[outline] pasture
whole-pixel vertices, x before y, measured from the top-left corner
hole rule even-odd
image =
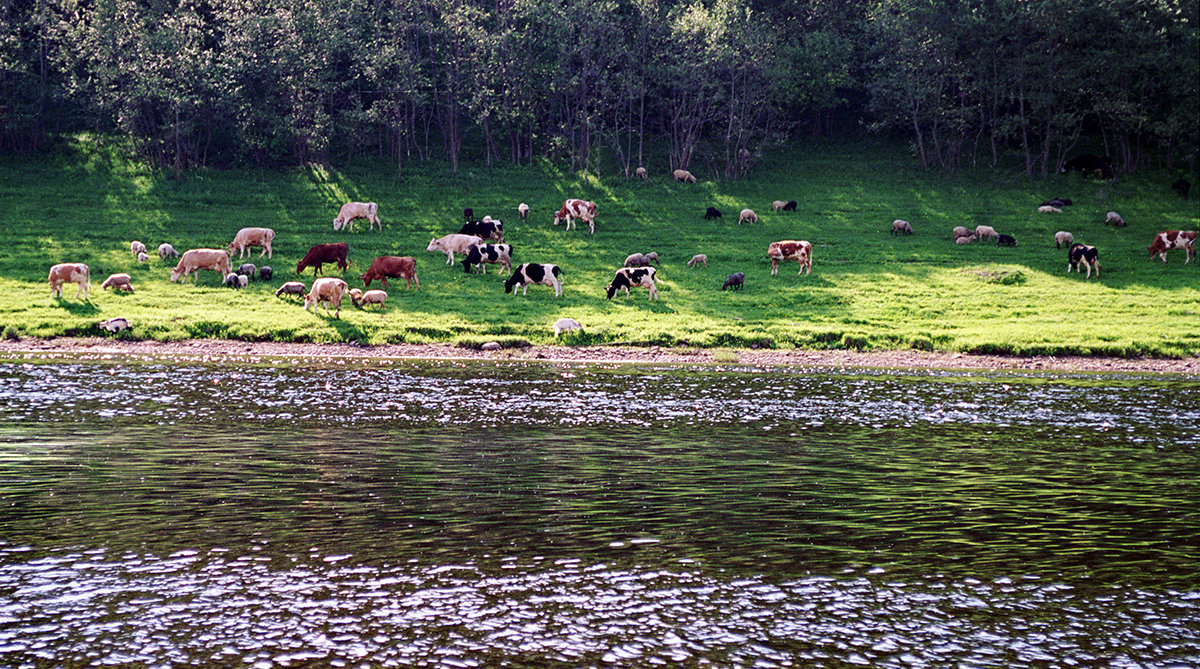
[[[648,165],[651,181],[568,173],[543,161],[527,167],[467,165],[455,176],[442,164],[408,164],[399,178],[392,164],[364,161],[331,169],[198,171],[177,182],[83,139],[53,155],[0,160],[0,319],[5,337],[112,336],[166,340],[193,338],[322,342],[552,342],[557,318],[574,317],[584,329],[562,335],[566,343],[723,347],[936,349],[979,353],[1189,356],[1200,354],[1200,263],[1184,264],[1183,251],[1173,251],[1167,264],[1149,259],[1146,247],[1159,230],[1200,228],[1200,200],[1184,201],[1168,189],[1173,177],[1150,173],[1125,176],[1114,185],[1073,174],[1031,178],[1014,170],[974,168],[951,174],[921,170],[903,148],[883,143],[802,145],[767,157],[742,181],[721,181],[693,164],[699,183],[673,183],[664,165]],[[384,311],[356,309],[347,298],[339,319],[303,311],[300,300],[275,297],[278,285],[298,278],[311,286],[312,270],[297,278],[295,265],[312,244],[344,241],[350,245],[349,285],[362,288],[360,275],[377,255],[415,256],[421,290],[405,291],[403,281],[392,281]],[[477,277],[425,250],[431,238],[459,231],[464,206],[502,220],[517,263],[552,262],[562,267],[564,295],[557,299],[550,288],[532,285],[526,297],[505,294],[497,265]],[[238,229],[251,225],[275,229],[274,259],[248,259],[275,268],[275,280],[232,291],[213,272],[200,272],[198,285],[168,282],[175,260],[161,261],[153,251],[164,240],[179,249],[228,246]],[[649,302],[645,288],[606,301],[605,288],[628,254],[657,251],[658,302]],[[92,268],[92,296],[83,302],[68,284],[61,299],[50,297],[47,269],[58,262],[84,262]],[[1100,279],[1066,273],[1066,250],[1054,248],[1058,229],[1100,249]],[[772,277],[766,247],[778,239],[806,239],[814,245],[812,274],[798,278],[796,262],[784,263]],[[570,196],[597,202],[596,233],[550,224],[555,211]],[[333,230],[332,222],[342,202],[377,202],[382,232],[359,220],[351,232]],[[951,228],[988,225],[1017,239],[1017,247],[952,243]],[[136,293],[101,291],[100,282],[116,271],[130,273]],[[101,332],[98,322],[118,316],[130,319],[133,329],[116,336]],[[1038,214],[1038,203],[1055,196],[1075,201],[1060,214]],[[140,265],[128,249],[132,239],[146,243],[152,259]],[[911,222],[916,234],[896,237],[889,233],[896,217]],[[745,273],[741,291],[720,290],[728,274]],[[772,212],[772,200],[797,200],[796,212]],[[752,207],[760,222],[737,225],[738,211]],[[1104,225],[1109,210],[1119,211],[1129,227]],[[707,253],[708,267],[685,267],[695,253]],[[722,220],[703,220],[708,205],[722,210]],[[516,217],[521,201],[532,207],[527,223]]]

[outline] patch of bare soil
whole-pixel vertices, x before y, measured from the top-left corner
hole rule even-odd
[[[133,341],[99,338],[0,340],[0,358],[79,356],[86,358],[98,356],[152,357],[183,361],[234,359],[302,358],[335,360],[406,359],[473,360],[519,360],[576,363],[734,364],[764,366],[891,368],[902,369],[1019,370],[1143,373],[1200,375],[1200,357],[1177,359],[1140,358],[1130,359],[1084,357],[1012,357],[909,350],[884,351],[707,349],[604,346],[541,346],[493,351],[478,351],[445,344],[398,344],[378,345],[247,342],[224,340],[192,340],[175,342]]]

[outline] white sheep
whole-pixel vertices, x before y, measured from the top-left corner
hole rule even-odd
[[[1037,212],[1042,213],[1062,213],[1062,210],[1060,208],[1049,205],[1038,206]]]
[[[977,240],[976,234],[972,233],[968,236],[962,237],[956,237],[956,244],[963,245],[971,243]]]
[[[696,183],[697,179],[690,171],[682,169],[677,169],[672,172],[673,179],[677,182],[681,181],[691,183]]]
[[[754,211],[748,208],[741,210],[738,223],[740,224],[747,221],[752,222],[758,222],[758,218]]]
[[[162,260],[164,260],[169,257],[179,257],[179,254],[170,243],[161,243],[158,248],[158,254]]]
[[[1073,236],[1070,232],[1060,231],[1055,233],[1056,248],[1061,248],[1065,246],[1069,248],[1074,242]]]
[[[518,213],[521,220],[527,220],[530,208],[528,204],[522,202],[517,206]]]
[[[106,290],[111,287],[117,290],[129,292],[134,292],[134,288],[131,284],[131,276],[126,273],[119,273],[108,276],[101,285],[102,290]]]
[[[131,252],[135,256],[145,253],[147,249],[143,243],[136,240],[131,242],[130,246]]]
[[[976,237],[981,240],[987,238],[997,238],[997,233],[992,226],[980,225],[976,227],[975,232]]]
[[[635,176],[643,180],[648,180],[649,178],[647,170],[643,167],[639,166],[635,171]]]
[[[558,337],[564,332],[575,330],[582,330],[582,325],[572,318],[559,318],[554,324],[555,337]]]
[[[369,290],[364,292],[356,288],[349,290],[349,294],[353,303],[361,309],[370,304],[378,304],[381,310],[383,309],[387,296],[386,292],[382,290]]]
[[[1121,215],[1114,211],[1110,211],[1106,213],[1105,223],[1113,225],[1116,227],[1125,227],[1126,224]]]
[[[704,254],[696,254],[688,261],[686,265],[690,267],[700,264],[703,264],[706,268],[707,264],[707,256]]]
[[[137,262],[140,264],[144,264],[148,262],[149,258],[148,254],[144,252],[139,252],[137,255]]]
[[[905,234],[910,235],[914,234],[913,228],[909,222],[901,219],[895,219],[892,225],[891,234],[895,235],[900,234]]]
[[[952,238],[956,240],[960,238],[969,237],[975,235],[972,231],[963,226],[956,226],[952,231]]]
[[[780,212],[786,204],[786,202],[777,200],[772,202],[772,207],[775,212]]]

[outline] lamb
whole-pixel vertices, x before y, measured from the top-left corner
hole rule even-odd
[[[741,210],[738,223],[740,224],[747,221],[754,222],[758,222],[758,218],[756,214],[749,208]]]
[[[527,220],[530,208],[528,204],[521,202],[517,208],[520,220],[524,221]]]
[[[248,279],[245,275],[241,275],[236,273],[230,273],[225,275],[223,281],[223,286],[235,289],[239,289],[245,287],[248,283]]]
[[[274,230],[269,228],[253,227],[246,227],[240,229],[236,234],[234,239],[229,245],[230,253],[237,251],[239,260],[252,247],[262,247],[261,258],[264,254],[269,258],[273,257],[272,244],[275,234]]]
[[[987,238],[997,238],[997,233],[992,226],[980,225],[976,227],[975,232],[976,237],[981,240]]]
[[[1119,213],[1112,211],[1106,213],[1105,223],[1106,225],[1110,224],[1116,227],[1126,227],[1126,223]]]
[[[727,288],[734,290],[739,290],[743,287],[745,276],[743,272],[736,272],[728,276],[721,289],[723,291]]]
[[[696,183],[697,179],[690,171],[683,169],[677,169],[672,172],[672,174],[674,181],[679,182],[681,181],[691,183]]]
[[[643,167],[639,166],[635,171],[635,176],[645,181],[649,181],[648,171]]]
[[[305,297],[304,310],[312,310],[314,314],[316,305],[323,304],[328,316],[330,303],[336,307],[334,318],[340,318],[340,305],[343,298],[348,291],[348,285],[344,280],[334,277],[322,277],[315,280],[309,293]]]
[[[1074,239],[1071,233],[1064,231],[1060,231],[1055,233],[1056,248],[1061,248],[1064,246],[1070,247],[1074,243]]]
[[[130,246],[131,252],[135,257],[141,253],[146,253],[147,250],[145,245],[141,242],[136,240],[131,242]]]
[[[388,294],[382,290],[368,290],[364,292],[359,289],[355,288],[349,291],[352,302],[361,309],[368,305],[375,304],[379,306],[382,312]]]
[[[304,295],[306,291],[306,286],[300,282],[293,281],[284,283],[275,293],[278,298],[284,295]]]
[[[707,256],[704,254],[696,254],[686,263],[687,267],[691,267],[699,264],[703,264],[706,268],[707,264]]]
[[[705,220],[711,220],[723,218],[720,211],[714,207],[708,206],[706,212],[704,216]]]
[[[263,281],[270,281],[273,277],[273,268],[269,266],[263,266],[259,268],[259,279]]]
[[[370,230],[377,225],[382,231],[382,225],[377,215],[378,207],[377,203],[348,202],[341,207],[337,216],[333,221],[333,227],[335,231],[345,227],[348,231],[352,231],[353,221],[359,218],[364,218],[368,220]]]
[[[777,200],[772,203],[772,207],[773,211],[778,212],[787,204],[783,201]]]
[[[1016,239],[1010,235],[1004,234],[999,234],[996,239],[996,244],[997,246],[1001,245],[1014,247],[1018,245]]]
[[[144,252],[139,252],[136,257],[139,264],[144,264],[148,262],[149,258],[148,254]]]
[[[555,336],[558,337],[564,332],[583,329],[580,323],[573,319],[564,317],[555,321],[554,326]]]
[[[111,287],[117,290],[128,292],[135,292],[131,282],[131,276],[126,273],[118,273],[108,276],[101,285],[102,289],[106,290]]]
[[[1037,208],[1038,213],[1062,213],[1061,209],[1057,207],[1049,205],[1044,205]]]
[[[625,259],[624,267],[644,267],[655,263],[658,259],[658,255],[655,251],[646,254],[636,253],[632,254]]]
[[[179,257],[179,252],[169,243],[161,243],[158,248],[158,254],[161,260],[164,260],[169,257]]]
[[[899,219],[895,219],[892,225],[891,233],[892,235],[903,234],[910,235],[914,234],[913,228],[909,222]]]
[[[956,240],[962,238],[974,236],[974,233],[970,230],[963,226],[956,226],[952,231],[952,238]]]
[[[236,274],[243,275],[247,277],[253,277],[257,272],[257,267],[251,263],[245,263],[240,266],[236,272]]]
[[[963,245],[971,243],[977,240],[975,233],[971,233],[967,236],[963,237],[956,237],[955,242],[959,245]]]

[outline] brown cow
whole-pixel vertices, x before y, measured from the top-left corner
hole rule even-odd
[[[333,243],[331,244],[317,244],[312,246],[304,257],[297,265],[296,273],[301,273],[306,267],[314,267],[314,274],[318,275],[322,272],[321,268],[324,263],[336,263],[341,271],[346,271],[350,263],[347,259],[348,243]]]
[[[782,240],[770,243],[767,255],[771,259],[772,267],[771,275],[776,275],[779,261],[797,260],[800,267],[798,274],[811,274],[812,256],[812,245],[809,241]]]
[[[77,299],[82,294],[86,300],[90,289],[90,268],[84,263],[61,263],[51,266],[49,273],[49,282],[53,297],[61,297],[61,288],[64,283],[77,283]]]
[[[1197,231],[1184,231],[1172,230],[1162,232],[1156,235],[1151,245],[1147,247],[1152,260],[1157,254],[1165,264],[1167,260],[1166,250],[1174,249],[1185,249],[1186,256],[1185,265],[1196,255],[1196,249]]]
[[[171,272],[170,279],[173,283],[182,278],[185,283],[188,275],[201,270],[209,270],[217,272],[223,278],[230,273],[230,263],[229,254],[223,249],[190,249],[183,254],[178,264]],[[195,279],[198,283],[198,273]]]
[[[406,280],[406,288],[410,288],[414,283],[419,291],[419,282],[415,269],[415,259],[411,257],[382,256],[374,259],[363,276],[364,287],[370,287],[371,282],[376,279],[380,280],[384,288],[388,288],[387,278],[401,278]]]

